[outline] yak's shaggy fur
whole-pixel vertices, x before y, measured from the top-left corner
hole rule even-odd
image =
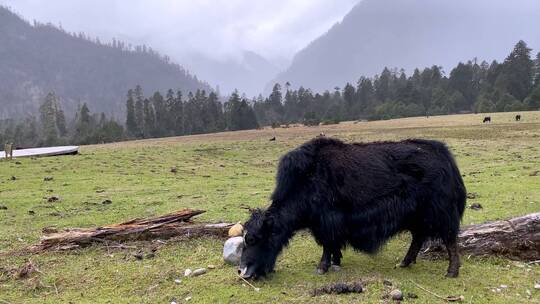
[[[457,277],[460,263],[457,251],[456,240],[466,201],[466,192],[460,173],[448,148],[441,142],[427,140],[413,139],[403,141],[347,144],[335,139],[325,138],[315,138],[283,156],[279,164],[276,187],[272,197],[272,205],[266,210],[256,210],[246,224],[245,247],[241,262],[241,270],[243,277],[261,277],[272,271],[278,254],[295,232],[301,229],[309,229],[317,242],[323,247],[323,255],[317,271],[325,273],[331,265],[340,265],[341,250],[348,245],[359,251],[374,253],[390,238],[399,232],[407,230],[412,233],[413,239],[411,246],[401,265],[405,267],[416,261],[416,257],[424,241],[431,239],[440,239],[447,246],[450,260],[447,276]]]

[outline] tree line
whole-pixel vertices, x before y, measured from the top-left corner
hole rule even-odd
[[[440,66],[432,66],[421,71],[417,69],[409,76],[402,70],[384,68],[381,74],[373,77],[361,77],[355,85],[348,83],[342,88],[337,87],[331,92],[315,93],[302,87],[293,90],[290,83],[275,84],[269,96],[265,98],[261,95],[250,100],[235,91],[225,101],[213,91],[198,90],[184,95],[183,91],[170,89],[164,94],[156,92],[146,97],[140,84],[126,93],[126,118],[121,123],[101,113],[92,113],[86,104],[81,104],[74,118],[67,120],[56,95],[49,92],[39,109],[39,117],[31,116],[22,121],[6,120],[0,122],[0,142],[14,142],[19,147],[42,146],[62,144],[82,144],[103,143],[123,140],[208,133],[230,130],[241,130],[292,123],[302,123],[306,125],[330,124],[348,120],[372,120],[459,113],[540,110],[540,53],[531,59],[531,50],[524,41],[519,41],[503,62],[494,61],[490,63],[473,60],[459,64],[446,75]]]
[[[415,116],[479,112],[490,112],[536,110],[540,109],[540,52],[533,61],[531,57],[531,50],[524,41],[519,41],[503,62],[494,61],[490,64],[484,61],[479,63],[476,59],[463,63],[459,63],[446,77],[441,66],[432,66],[421,71],[416,68],[410,77],[402,70],[384,68],[381,74],[371,78],[361,77],[356,84],[347,83],[343,88],[336,87],[333,92],[314,93],[307,89],[301,87],[295,90],[289,89],[290,84],[286,82],[284,90],[279,84],[274,85],[272,92],[268,98],[264,99],[260,96],[252,102],[260,125],[267,125],[300,122],[310,125],[322,123],[336,123],[340,121],[365,119],[376,120]]]
[[[185,97],[181,90],[175,91],[169,89],[164,97],[160,92],[156,92],[151,96],[145,99],[141,86],[137,86],[132,90],[127,91],[126,110],[126,135],[130,138],[146,138],[210,133],[228,130],[240,130],[257,128],[259,126],[252,106],[246,98],[239,95],[238,91],[233,92],[226,102],[222,102],[215,92],[208,93],[204,90],[197,90],[194,94],[190,91]]]

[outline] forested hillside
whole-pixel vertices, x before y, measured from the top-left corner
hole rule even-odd
[[[6,8],[0,6],[0,119],[23,117],[35,114],[48,93],[53,91],[69,117],[84,103],[96,111],[103,112],[121,118],[125,112],[124,97],[127,90],[139,84],[152,91],[173,88],[191,92],[200,89],[210,90],[209,86],[191,75],[180,66],[171,62],[168,57],[159,54],[147,46],[132,46],[120,41],[114,40],[109,43],[103,43],[82,33],[69,33],[61,28],[48,24],[36,23],[30,24]]]
[[[266,99],[261,96],[254,100],[248,100],[235,91],[224,104],[215,93],[198,90],[193,93],[170,89],[164,95],[158,91],[150,95],[144,95],[141,85],[128,90],[125,99],[126,118],[119,121],[107,118],[105,114],[92,114],[88,106],[84,103],[73,120],[68,121],[54,93],[49,93],[39,108],[39,119],[31,115],[24,120],[0,120],[0,142],[11,141],[21,146],[51,145],[65,143],[78,143],[83,144],[116,141],[126,139],[186,135],[232,130],[250,129],[268,125],[276,126],[291,123],[303,123],[307,125],[330,124],[346,120],[371,119],[381,119],[466,112],[485,112],[540,110],[540,53],[534,59],[525,41],[519,41],[503,62],[485,62],[471,61],[460,63],[446,77],[436,65],[422,70],[416,69],[411,76],[402,71],[385,68],[380,75],[372,77],[361,77],[356,84],[347,83],[342,88],[337,87],[331,92],[316,93],[302,87],[296,90],[291,89],[288,83],[275,85],[270,95]]]
[[[362,0],[337,24],[326,33],[297,53],[291,65],[268,86],[268,92],[276,82],[281,83],[290,82],[295,89],[301,86],[310,88],[316,91],[330,90],[347,82],[354,82],[361,76],[370,76],[380,72],[385,66],[391,68],[404,68],[409,75],[416,68],[423,68],[435,64],[442,67],[447,73],[457,62],[469,60],[475,57],[489,62],[503,59],[508,46],[521,39],[538,51],[540,47],[540,36],[538,32],[540,25],[540,1],[534,0],[435,0]]]

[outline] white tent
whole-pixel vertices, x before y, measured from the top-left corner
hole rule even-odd
[[[44,156],[53,156],[70,154],[74,154],[78,153],[79,146],[60,146],[56,147],[35,148],[27,149],[13,150],[13,158],[21,157]],[[0,159],[5,158],[5,152],[0,150]]]

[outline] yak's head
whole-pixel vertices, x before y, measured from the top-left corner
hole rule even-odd
[[[244,278],[248,278],[257,279],[265,276],[273,270],[278,252],[274,248],[271,237],[272,235],[273,222],[272,217],[259,208],[252,212],[250,219],[244,224],[244,247],[240,261],[239,274]]]

